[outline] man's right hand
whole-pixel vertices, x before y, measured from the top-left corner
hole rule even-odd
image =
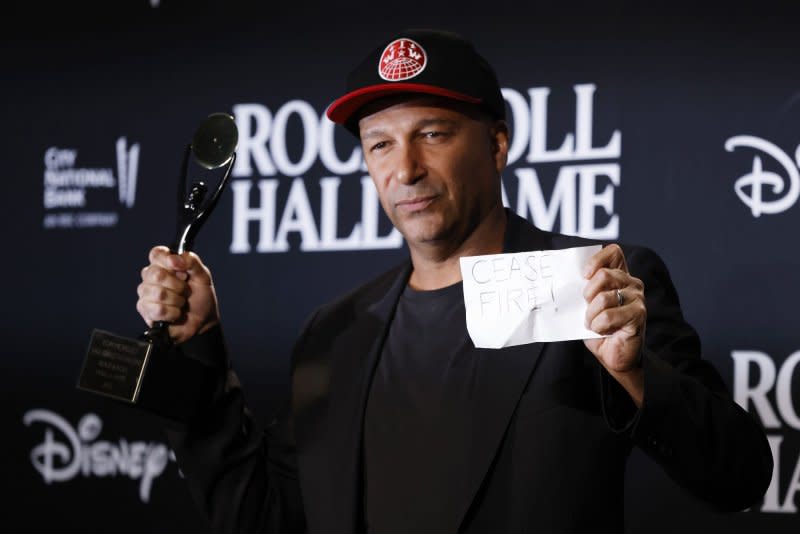
[[[165,321],[169,323],[169,335],[177,343],[184,342],[196,334],[204,332],[219,323],[219,309],[210,271],[196,254],[188,251],[180,255],[171,253],[167,247],[157,246],[150,250],[149,257],[150,264],[141,271],[142,281],[137,288],[138,297],[137,310],[149,327],[156,321]]]

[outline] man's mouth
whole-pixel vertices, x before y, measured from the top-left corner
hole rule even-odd
[[[418,196],[396,202],[396,208],[408,213],[411,213],[424,210],[436,199],[437,195],[428,195],[424,196]]]

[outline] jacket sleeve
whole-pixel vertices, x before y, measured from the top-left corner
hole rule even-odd
[[[773,459],[764,431],[753,416],[734,403],[720,375],[709,362],[701,358],[701,345],[697,333],[683,318],[677,294],[663,261],[653,252],[644,248],[629,248],[624,251],[630,272],[644,282],[648,317],[642,359],[644,374],[644,396],[641,408],[637,410],[627,393],[605,370],[601,370],[604,413],[609,424],[615,431],[624,432],[678,484],[719,511],[738,511],[751,506],[761,498],[769,485],[773,467]]]
[[[247,407],[240,383],[230,364],[221,329],[216,327],[178,346],[176,350],[188,365],[202,365],[209,370],[208,375],[216,377],[207,381],[200,398],[196,398],[192,404],[198,407],[190,417],[180,423],[173,421],[167,425],[167,436],[175,452],[178,465],[186,480],[194,501],[215,531],[228,533],[241,532],[294,533],[305,532],[305,521],[298,479],[293,440],[290,431],[288,407],[267,425],[257,424]]]

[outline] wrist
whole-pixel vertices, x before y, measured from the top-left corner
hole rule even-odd
[[[211,320],[206,323],[198,330],[197,334],[202,334],[206,332],[212,328],[220,324],[220,323],[219,319],[214,318],[216,319]]]
[[[623,371],[616,371],[607,369],[610,376],[621,385],[630,396],[637,408],[641,408],[644,395],[644,373],[643,369],[640,365],[629,370]]]

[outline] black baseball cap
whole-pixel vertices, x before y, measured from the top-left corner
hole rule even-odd
[[[342,124],[358,137],[358,111],[365,105],[378,98],[401,93],[429,94],[477,105],[487,111],[496,119],[505,119],[505,105],[495,72],[486,60],[478,54],[471,42],[456,33],[437,30],[413,29],[401,32],[376,48],[347,76],[346,93],[331,104],[326,111],[328,118],[335,123]]]

